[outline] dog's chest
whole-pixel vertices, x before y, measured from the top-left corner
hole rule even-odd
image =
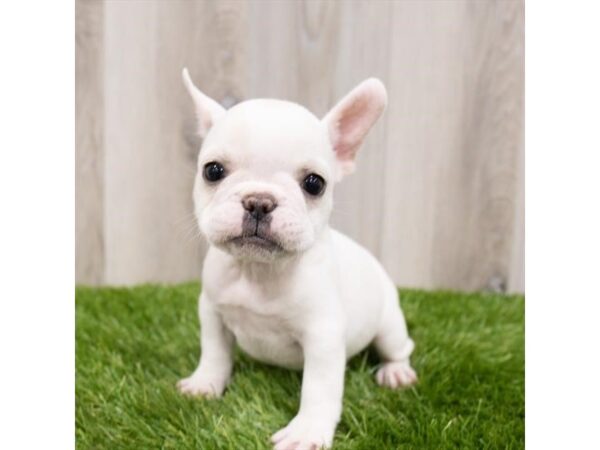
[[[292,319],[294,315],[290,309],[288,299],[281,298],[279,293],[270,292],[244,280],[238,280],[230,284],[220,292],[216,300],[217,308],[226,327],[235,335],[237,343],[241,349],[256,359],[267,363],[292,368],[301,368],[303,364],[302,350],[298,342],[299,331],[297,325]]]

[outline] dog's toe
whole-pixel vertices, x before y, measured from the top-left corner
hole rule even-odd
[[[417,375],[413,368],[406,362],[387,362],[376,372],[376,380],[379,385],[395,389],[399,387],[406,387],[415,384],[417,381]]]
[[[181,393],[185,395],[209,397],[219,397],[221,394],[223,389],[220,383],[211,382],[200,377],[196,376],[191,376],[177,382],[176,386]]]
[[[273,442],[275,450],[317,450],[330,447],[333,439],[334,426],[327,426],[325,421],[312,417],[310,418],[297,416],[284,428],[280,430],[272,436],[271,441]]]

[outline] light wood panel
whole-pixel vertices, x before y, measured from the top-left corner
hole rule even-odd
[[[388,140],[394,142],[396,151],[387,151],[385,192],[395,192],[384,213],[382,258],[401,284],[468,289],[523,289],[509,278],[515,233],[519,232],[516,217],[523,205],[518,202],[519,181],[523,168],[519,155],[523,152],[523,11],[520,2],[454,2],[419,2],[395,2],[390,92],[392,99],[388,113]]]
[[[173,1],[167,2],[131,2],[106,2],[106,23],[110,24],[105,35],[106,50],[105,59],[106,80],[105,87],[106,160],[105,169],[105,216],[106,282],[118,284],[157,280],[169,282],[197,278],[200,272],[203,243],[196,237],[191,197],[195,161],[199,142],[196,138],[191,103],[181,86],[181,68],[186,64],[209,94],[221,99],[239,97],[237,53],[236,47],[241,40],[240,31],[244,8],[230,3]]]
[[[77,1],[76,6],[76,91],[75,95],[76,151],[76,191],[76,224],[76,280],[81,283],[98,284],[104,282],[104,252],[103,157],[104,150],[103,141],[103,32],[104,28],[103,13],[104,6],[103,2]]]
[[[346,1],[255,1],[251,2],[133,1],[97,3],[87,8],[101,15],[103,38],[95,52],[78,43],[78,61],[85,65],[77,89],[100,98],[91,120],[78,120],[78,137],[96,129],[95,141],[78,140],[78,215],[90,218],[78,223],[78,282],[132,283],[146,281],[176,281],[198,277],[205,245],[186,236],[193,230],[191,190],[197,148],[191,104],[180,84],[180,69],[186,64],[201,88],[227,106],[251,97],[278,97],[300,102],[320,116],[360,80],[375,75],[387,84],[390,101],[386,114],[373,130],[359,156],[358,171],[337,186],[333,223],[378,255],[399,286],[523,291],[524,226],[523,221],[523,7],[522,1]],[[80,155],[104,155],[100,178],[79,177]],[[85,16],[77,14],[78,30],[88,28]]]

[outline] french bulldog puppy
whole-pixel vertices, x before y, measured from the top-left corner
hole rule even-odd
[[[203,137],[194,189],[195,215],[201,231],[210,245],[204,264],[202,293],[199,302],[201,329],[201,355],[199,365],[192,375],[177,384],[181,392],[192,395],[220,396],[231,379],[234,343],[253,358],[270,364],[303,371],[300,407],[296,416],[271,438],[275,449],[313,449],[331,446],[336,426],[340,419],[346,361],[372,343],[384,362],[375,375],[379,385],[395,388],[411,385],[418,379],[408,360],[414,346],[409,336],[394,284],[376,259],[365,249],[328,225],[331,212],[335,184],[353,171],[357,152],[370,129],[382,113],[387,103],[386,89],[378,79],[368,79],[351,91],[321,120],[300,105],[282,100],[260,99],[245,101],[227,110],[196,88],[184,68],[183,81],[195,104],[199,133]]]

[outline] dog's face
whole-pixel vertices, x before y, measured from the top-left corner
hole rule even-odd
[[[196,214],[201,230],[211,243],[224,249],[237,256],[264,260],[286,254],[301,252],[309,247],[326,224],[331,210],[334,173],[334,156],[323,125],[312,114],[295,104],[273,100],[252,100],[236,105],[218,120],[207,135],[200,151],[194,193]]]
[[[192,83],[185,69],[184,82],[194,100],[199,121],[199,131],[204,140],[199,155],[194,190],[195,213],[200,229],[210,243],[241,259],[269,262],[302,252],[311,247],[328,223],[332,207],[334,184],[353,170],[355,155],[366,135],[385,107],[386,98],[385,89],[379,81],[373,79],[365,81],[344,98],[324,119],[320,120],[304,108],[294,103],[276,100],[258,99],[243,102],[226,111],[217,103],[200,92]]]

